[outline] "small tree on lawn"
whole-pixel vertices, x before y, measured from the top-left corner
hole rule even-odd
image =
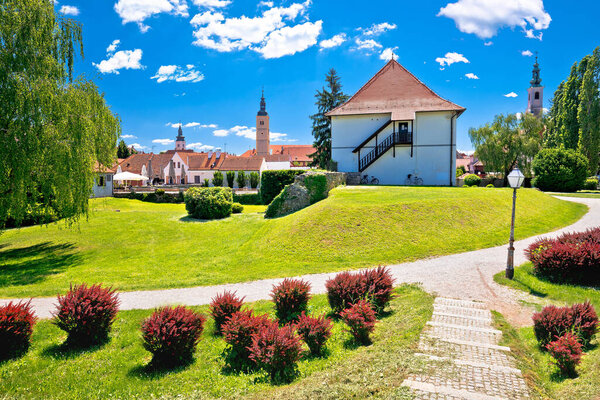
[[[251,172],[250,175],[250,185],[252,189],[256,189],[258,187],[260,179],[260,174],[259,176],[258,172]]]
[[[241,188],[245,187],[246,185],[246,175],[244,171],[238,171],[237,174],[237,179],[238,187]]]
[[[234,187],[235,171],[227,171],[226,173],[227,183],[230,188],[232,188]]]
[[[223,175],[221,171],[218,171],[214,172],[212,181],[213,185],[219,187],[223,185],[223,181],[224,179]]]

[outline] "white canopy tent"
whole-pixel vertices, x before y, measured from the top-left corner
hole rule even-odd
[[[113,180],[118,181],[145,181],[149,179],[148,177],[141,175],[129,172],[122,172],[114,175]]]

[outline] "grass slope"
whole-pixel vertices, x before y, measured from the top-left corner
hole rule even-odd
[[[113,285],[121,290],[152,289],[228,283],[304,274],[353,269],[466,251],[503,244],[508,240],[511,190],[482,188],[369,187],[365,188],[340,188],[333,190],[329,198],[289,216],[266,221],[260,213],[248,213],[217,221],[197,221],[186,217],[184,205],[147,203],[125,199],[92,199],[89,219],[70,229],[60,224],[7,231],[0,238],[0,297],[47,296],[66,291],[71,283],[98,282]],[[587,211],[584,205],[563,201],[533,190],[519,190],[516,237],[521,238],[553,230],[576,221]]]
[[[531,326],[518,329],[513,328],[499,315],[495,316],[499,328],[504,331],[505,345],[510,346],[517,358],[527,380],[533,390],[541,398],[566,399],[597,399],[600,392],[600,341],[597,337],[582,359],[582,363],[577,368],[579,375],[576,379],[568,379],[557,373],[557,368],[550,363],[552,359],[547,352],[540,350]],[[501,272],[494,276],[495,281],[517,289],[526,291],[536,296],[550,300],[561,305],[570,305],[574,303],[581,303],[588,300],[593,304],[596,310],[600,313],[600,288],[582,287],[571,285],[560,285],[541,280],[532,274],[532,264],[528,263],[515,269],[514,281],[507,280]]]
[[[292,384],[275,387],[270,384],[264,373],[258,372],[247,374],[227,373],[223,371],[224,361],[221,354],[226,345],[223,340],[213,335],[214,328],[212,319],[208,320],[192,364],[178,370],[163,372],[148,372],[145,368],[151,357],[142,347],[139,330],[141,322],[150,314],[150,310],[123,311],[119,313],[109,343],[99,348],[79,353],[66,351],[60,346],[66,335],[48,321],[42,321],[35,327],[32,349],[22,358],[0,364],[0,398],[23,399],[140,399],[209,398],[238,399],[249,395],[258,398],[315,398],[364,398],[372,392],[391,393],[402,390],[398,387],[406,375],[405,371],[414,363],[418,362],[412,354],[420,332],[432,313],[432,297],[415,286],[404,285],[396,289],[397,297],[390,303],[390,312],[376,325],[372,346],[355,348],[341,322],[336,322],[324,357],[303,359],[299,364],[299,377]],[[311,313],[318,314],[330,311],[325,295],[314,296],[309,305]],[[248,305],[258,312],[274,314],[271,302],[264,301]],[[207,307],[192,307],[200,312],[207,313]]]
[[[546,193],[555,196],[573,197],[584,198],[600,198],[600,190],[591,190],[587,191],[579,191],[574,193],[558,192],[548,192]]]

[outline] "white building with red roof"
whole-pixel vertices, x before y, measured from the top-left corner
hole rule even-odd
[[[377,178],[381,184],[400,185],[407,183],[408,176],[421,178],[425,185],[453,186],[456,182],[456,120],[466,109],[440,97],[396,61],[392,59],[372,78],[346,102],[326,114],[331,118],[332,128],[332,160],[337,163],[338,171],[345,172],[356,172]]]

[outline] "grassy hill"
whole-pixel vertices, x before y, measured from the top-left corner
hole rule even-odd
[[[382,187],[350,187],[335,189],[327,199],[289,216],[266,221],[260,213],[240,214],[224,220],[206,222],[188,219],[183,205],[146,203],[133,200],[108,198],[92,200],[89,218],[68,229],[61,223],[43,227],[32,227],[8,231],[0,236],[0,297],[50,296],[66,290],[70,283],[99,282],[113,285],[121,290],[150,289],[218,284],[348,269],[394,263],[499,245],[507,242],[512,191],[504,189],[469,188]],[[553,230],[576,221],[587,211],[584,205],[559,200],[537,191],[521,189],[518,199],[516,237],[521,238]]]

